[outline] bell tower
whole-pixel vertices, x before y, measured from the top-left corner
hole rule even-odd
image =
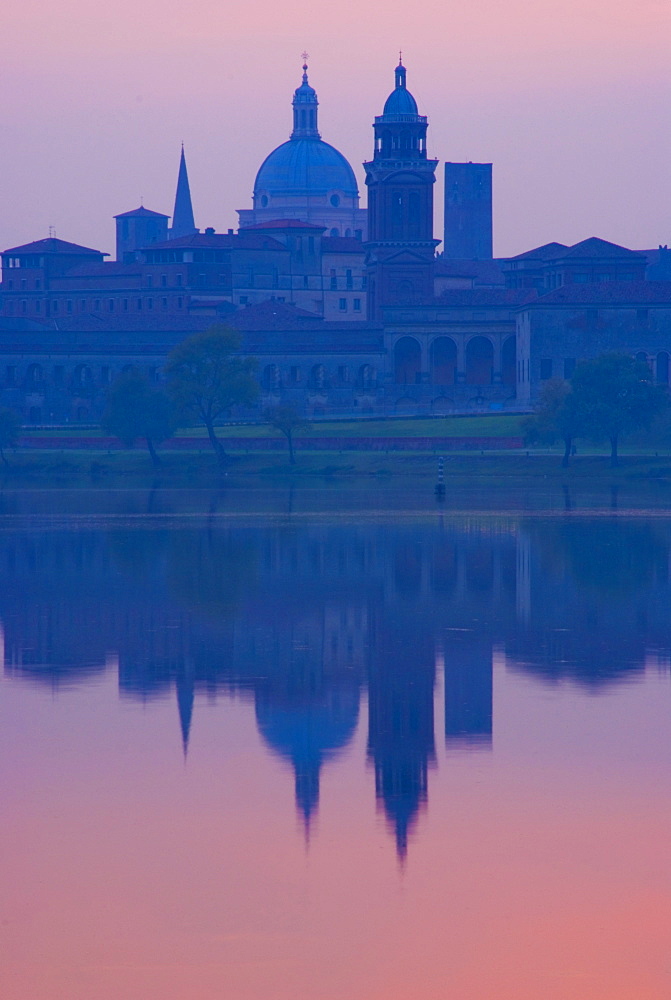
[[[395,70],[395,87],[385,103],[383,114],[375,117],[374,128],[375,143],[373,159],[364,163],[368,193],[368,239],[367,244],[368,318],[380,321],[385,305],[418,305],[433,298],[433,269],[435,248],[439,241],[433,239],[433,189],[437,160],[428,159],[426,147],[427,117],[419,115],[417,104],[406,84],[406,70],[401,60]]]

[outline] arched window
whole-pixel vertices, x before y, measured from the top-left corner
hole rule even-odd
[[[76,367],[74,373],[74,385],[78,388],[84,388],[91,385],[93,381],[93,376],[91,368],[87,365],[81,364]]]
[[[408,204],[409,235],[415,237],[419,236],[421,227],[421,201],[419,192],[413,191],[409,193]]]
[[[275,363],[264,366],[262,380],[263,388],[267,391],[273,391],[278,389],[280,384],[280,372],[279,368]]]
[[[365,364],[360,366],[357,380],[359,388],[366,390],[374,388],[376,380],[376,370],[369,364]]]
[[[465,354],[465,365],[466,383],[470,385],[491,385],[493,375],[493,345],[488,338],[478,336],[468,341]]]
[[[658,383],[668,385],[669,383],[669,353],[664,351],[658,353],[656,360],[656,379]]]
[[[437,338],[431,343],[430,352],[431,378],[432,383],[436,385],[453,385],[456,381],[457,359],[457,350],[455,342],[451,338],[442,336]]]
[[[396,384],[417,384],[421,378],[421,350],[419,342],[411,337],[401,337],[394,346],[394,360],[395,380]]]
[[[41,365],[34,363],[29,365],[26,374],[26,386],[29,388],[34,388],[40,386],[43,381],[43,371]]]
[[[311,371],[311,383],[313,389],[321,390],[326,388],[326,370],[323,364],[315,364]]]

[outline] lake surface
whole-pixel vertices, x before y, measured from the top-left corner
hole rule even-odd
[[[195,491],[103,490],[18,490],[0,494],[0,738],[3,826],[0,859],[0,998],[6,1000],[667,1000],[671,993],[671,807],[671,518],[661,504],[650,512],[615,494],[567,497],[459,495],[438,510],[430,493],[322,490]]]

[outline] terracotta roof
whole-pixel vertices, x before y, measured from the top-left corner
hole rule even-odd
[[[312,224],[293,219],[278,219],[263,223],[259,223],[249,226],[240,227],[239,233],[243,233],[249,231],[271,229],[298,229],[313,230],[323,232],[327,227]]]
[[[267,300],[242,308],[227,318],[227,322],[241,330],[256,330],[270,327],[274,329],[293,329],[300,326],[305,326],[306,323],[322,325],[324,321],[322,317],[287,303],[281,303],[276,300]]]
[[[570,247],[564,252],[558,251],[551,260],[603,258],[625,258],[643,260],[641,253],[596,237],[591,237]]]
[[[82,246],[53,237],[43,239],[26,244],[14,247],[1,251],[5,254],[26,253],[43,254],[47,253],[54,254],[74,254],[78,255],[87,254],[95,254],[103,256],[109,256],[100,251]]]
[[[528,259],[537,259],[541,260],[554,259],[560,254],[556,252],[568,249],[567,245],[557,242],[552,242],[511,257],[500,259],[504,261],[518,261]]]
[[[537,293],[534,289],[513,289],[480,287],[469,289],[447,289],[438,297],[434,301],[433,305],[444,306],[480,308],[499,308],[503,306],[515,307],[535,298]]]
[[[594,306],[621,305],[661,305],[671,307],[671,281],[613,281],[590,283],[577,283],[567,284],[540,296],[529,304],[535,307],[562,305],[590,305]]]
[[[139,208],[119,214],[114,216],[114,219],[136,217],[148,217],[168,219],[170,216],[147,209],[143,206],[140,206]]]
[[[363,255],[365,252],[363,246],[362,241],[351,237],[324,237],[322,240],[322,251],[325,253],[357,253]]]
[[[456,259],[441,257],[436,260],[435,267],[435,277],[454,277],[473,278],[477,284],[504,285],[505,281],[503,273],[498,263],[492,260],[478,260]]]
[[[246,235],[243,229],[242,234],[213,234],[199,233],[165,241],[150,244],[142,248],[144,251],[184,249],[255,249],[286,250],[283,244],[271,237],[256,233]]]

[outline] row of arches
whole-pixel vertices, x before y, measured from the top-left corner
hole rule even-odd
[[[71,369],[59,364],[55,365],[48,371],[40,363],[29,363],[22,374],[16,366],[10,365],[5,368],[5,387],[12,388],[20,387],[29,393],[41,394],[53,387],[60,389],[68,386],[75,390],[85,391],[108,386],[117,375],[128,372],[137,366],[126,364],[117,368],[105,365],[95,370],[91,365],[84,363],[77,364]],[[142,369],[153,382],[159,379],[159,369],[154,367]]]
[[[439,336],[432,341],[429,348],[429,359],[428,381],[435,385],[452,385],[462,381],[469,385],[490,386],[494,380],[494,345],[489,338],[482,336],[472,337],[465,343],[463,380],[459,378],[457,344],[451,337]],[[399,339],[394,346],[394,381],[398,384],[417,384],[424,380],[421,345],[415,338],[408,336]],[[516,336],[511,336],[503,341],[501,356],[501,382],[505,385],[516,385]]]

